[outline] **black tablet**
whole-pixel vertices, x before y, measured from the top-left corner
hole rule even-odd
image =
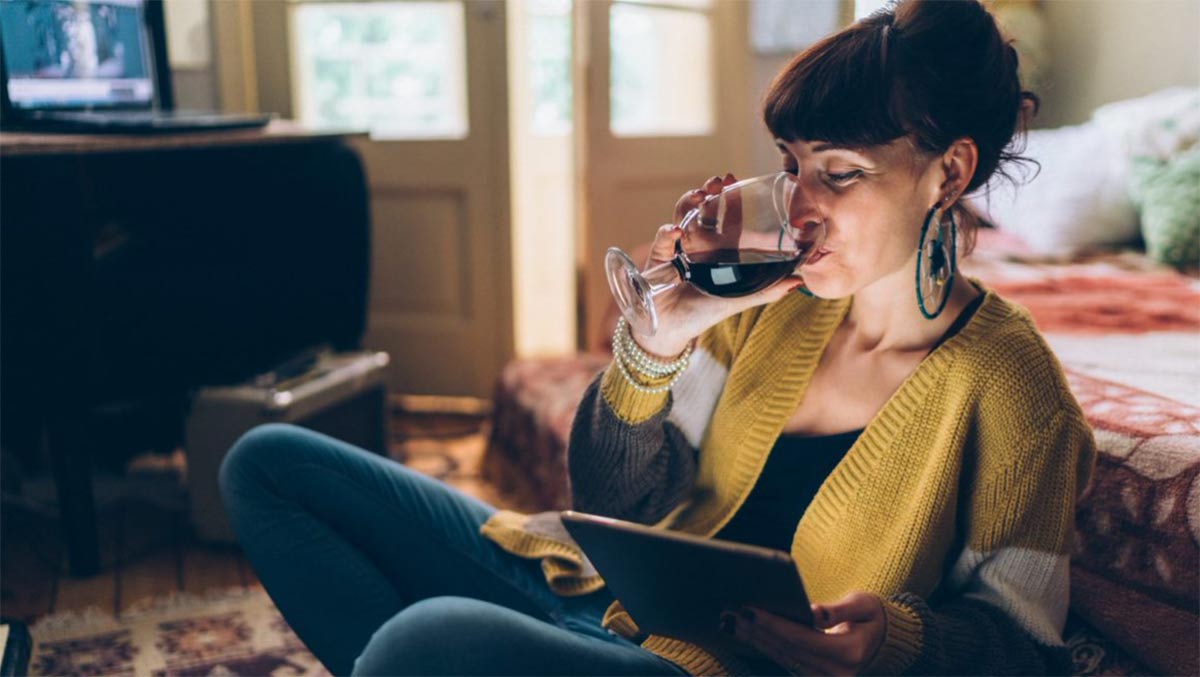
[[[642,631],[696,643],[727,644],[730,638],[720,632],[720,612],[752,605],[810,626],[813,621],[810,606],[798,569],[789,555],[781,551],[716,539],[707,539],[688,534],[575,511],[565,511],[560,514],[564,525],[617,598]]]

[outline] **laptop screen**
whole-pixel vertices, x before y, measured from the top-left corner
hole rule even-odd
[[[152,107],[154,90],[149,37],[146,26],[144,0],[0,0],[0,37],[7,74],[7,92],[13,108],[20,110],[52,110],[56,109]]]

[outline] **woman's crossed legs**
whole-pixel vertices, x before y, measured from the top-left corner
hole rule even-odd
[[[606,589],[576,598],[559,597],[547,588],[539,563],[510,555],[479,534],[479,527],[496,509],[443,483],[362,449],[296,426],[273,424],[252,429],[230,451],[220,470],[221,491],[236,533],[262,584],[299,637],[333,674],[684,674],[674,665],[599,626],[611,598]]]

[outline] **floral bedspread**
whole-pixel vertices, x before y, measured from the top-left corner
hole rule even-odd
[[[1087,253],[1067,259],[1036,259],[1024,253],[1020,244],[995,231],[982,231],[977,250],[961,267],[1009,299],[1027,307],[1063,365],[1073,391],[1094,429],[1100,453],[1093,481],[1079,502],[1075,550],[1072,561],[1072,610],[1156,672],[1171,674],[1199,674],[1200,598],[1200,282],[1130,250]]]

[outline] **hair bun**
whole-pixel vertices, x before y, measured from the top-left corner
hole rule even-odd
[[[948,30],[961,31],[965,29],[985,30],[987,26],[995,27],[992,17],[978,0],[912,0],[891,5],[892,9],[883,11],[893,17],[892,22],[895,28],[914,35],[941,33]]]
[[[819,139],[840,145],[867,147],[909,136],[923,153],[942,154],[956,139],[970,138],[978,148],[978,164],[963,194],[977,190],[997,174],[1011,179],[1005,168],[1010,163],[1027,161],[1022,156],[1025,125],[1037,108],[1038,98],[1021,87],[1017,52],[1001,33],[992,15],[976,0],[901,0],[812,45],[797,57],[775,78],[764,98],[763,118],[773,135],[784,140]]]

